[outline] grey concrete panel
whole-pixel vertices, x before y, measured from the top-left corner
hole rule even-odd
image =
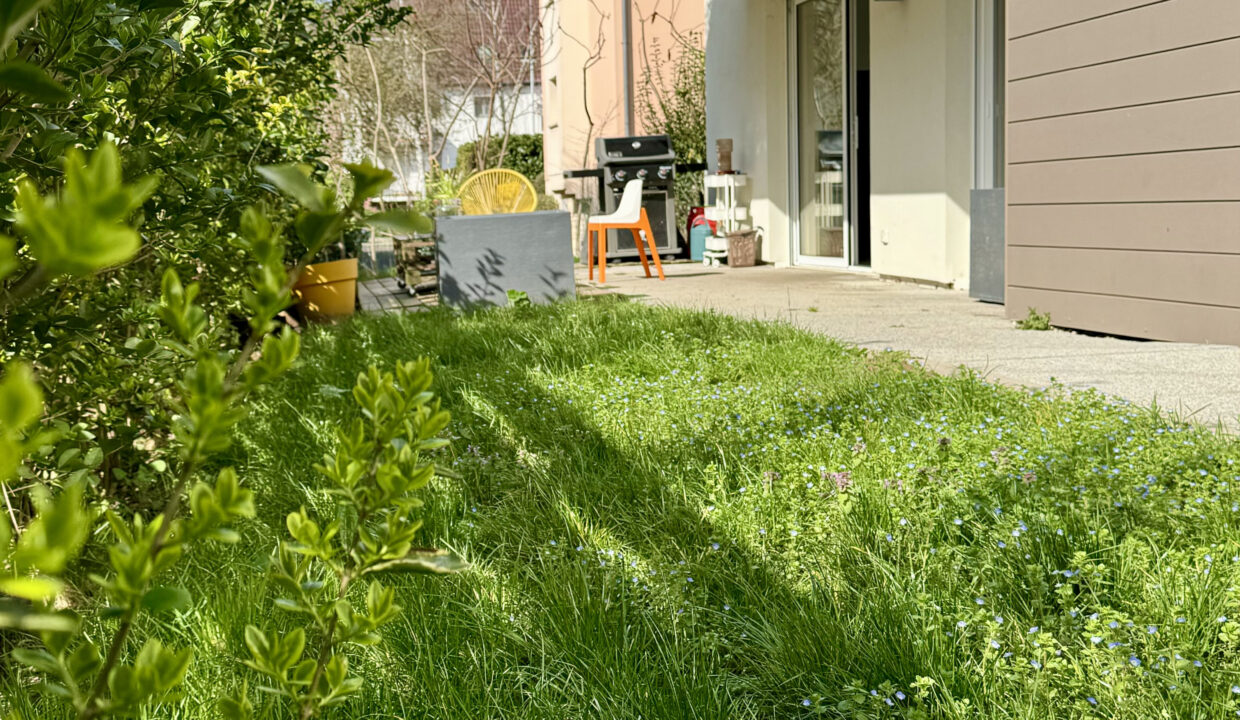
[[[477,216],[444,217],[437,220],[440,298],[445,305],[462,308],[492,305],[508,305],[507,292],[511,290],[525,291],[533,302],[544,303],[575,296],[570,215],[566,211]]]
[[[970,201],[971,227],[970,258],[970,297],[987,302],[1004,303],[1005,237],[1005,211],[1004,188],[972,190]]]

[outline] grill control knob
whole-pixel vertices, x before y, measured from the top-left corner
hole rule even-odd
[[[666,179],[670,174],[670,168],[666,167],[660,167],[658,171],[658,177],[661,179]]]
[[[616,170],[614,175],[616,180],[623,180],[627,175],[627,171],[623,170]]]
[[[637,177],[641,178],[645,178],[648,174],[647,170],[643,168],[644,169],[639,169],[637,172]]]

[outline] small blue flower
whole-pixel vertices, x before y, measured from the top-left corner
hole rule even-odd
[[[967,622],[963,620],[961,620],[956,623],[957,627],[962,629],[966,627],[967,627]]]
[[[896,698],[901,701],[905,700],[907,696],[901,691],[896,691],[895,695]]]
[[[992,648],[996,650],[1000,649],[1000,643],[996,640],[992,639],[989,644]]]
[[[1101,642],[1103,638],[1099,636],[1092,636],[1090,641],[1094,644],[1097,644]]]
[[[1129,663],[1134,667],[1140,667],[1142,663],[1141,664],[1141,660],[1134,655],[1129,657]]]
[[[975,598],[975,603],[980,606],[985,604],[985,602],[983,598],[977,597],[979,598]]]
[[[1032,634],[1036,633],[1040,630],[1039,626],[1034,626],[1029,629],[1028,634]]]
[[[811,701],[808,699],[803,699],[801,702],[802,706],[807,707],[811,706]]]
[[[1086,698],[1086,699],[1088,703],[1095,706],[1097,705],[1097,701],[1094,697],[1090,696]]]
[[[1031,660],[1030,663],[1033,668],[1039,670],[1043,667],[1042,666],[1040,662],[1036,660]]]

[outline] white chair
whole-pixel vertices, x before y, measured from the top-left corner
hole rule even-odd
[[[615,212],[607,215],[591,216],[588,222],[588,251],[587,258],[589,279],[593,280],[596,248],[600,284],[605,282],[607,230],[630,230],[634,237],[637,250],[647,277],[652,277],[642,239],[643,234],[652,257],[660,280],[665,279],[660,260],[653,238],[653,234],[646,211],[641,204],[643,181],[639,178],[630,181],[625,185],[620,201]],[[596,232],[598,236],[597,247],[595,239]]]

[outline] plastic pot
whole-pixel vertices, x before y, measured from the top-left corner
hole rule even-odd
[[[308,265],[294,286],[292,292],[303,317],[313,320],[323,320],[353,315],[356,302],[358,271],[358,259],[347,259]]]

